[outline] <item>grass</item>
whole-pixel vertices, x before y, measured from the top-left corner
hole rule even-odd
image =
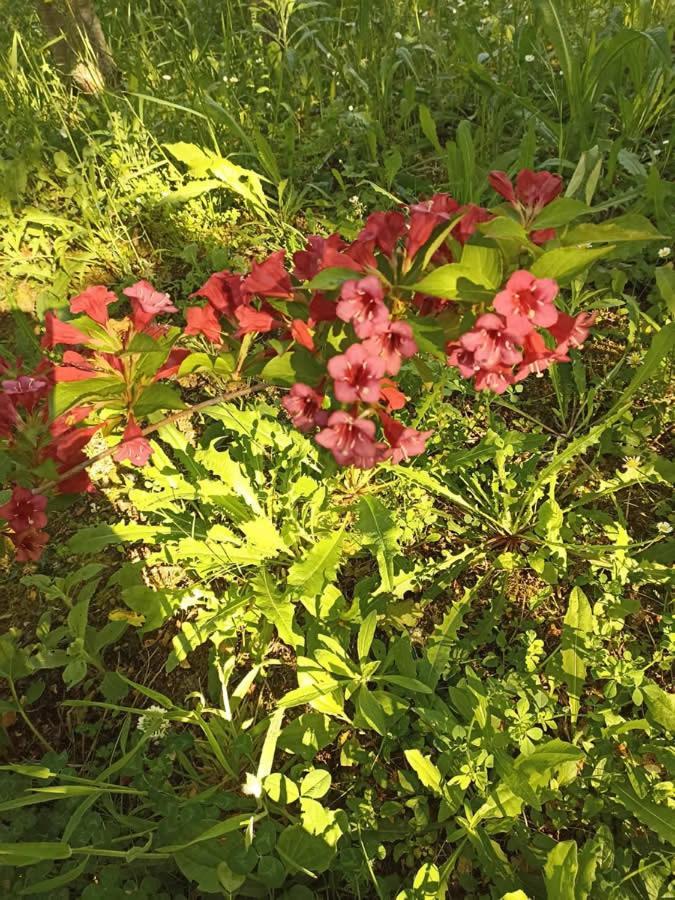
[[[673,871],[672,552],[669,320],[672,316],[672,258],[662,244],[630,241],[564,289],[568,311],[598,310],[593,340],[571,362],[501,398],[475,394],[447,367],[411,373],[402,386],[418,401],[413,424],[435,432],[421,463],[366,474],[327,467],[314,444],[282,424],[273,392],[247,404],[215,407],[198,423],[165,430],[143,478],[108,466],[95,473],[98,494],[56,512],[54,544],[36,572],[4,566],[0,671],[8,688],[1,706],[0,882],[8,896],[91,897],[311,896],[413,898],[454,897],[667,900]],[[557,172],[602,216],[647,215],[663,235],[673,234],[672,13],[667,0],[613,5],[606,0],[361,0],[201,3],[191,0],[98,1],[97,8],[122,76],[120,86],[92,97],[78,92],[57,72],[32,2],[15,0],[0,35],[0,338],[7,349],[30,356],[43,314],[92,282],[119,286],[146,277],[181,303],[215,270],[237,268],[275,248],[298,249],[309,232],[356,234],[366,213],[448,189],[462,202],[495,203],[486,173],[532,166]],[[265,201],[247,199],[226,180],[203,191],[196,146],[259,176]],[[283,537],[272,563],[250,561],[250,548],[270,537],[248,527],[251,508]],[[215,556],[211,526],[236,536]],[[297,686],[319,683],[321,696],[295,700]],[[319,588],[301,563],[321,557]],[[80,603],[88,610],[84,632],[71,612]],[[41,758],[49,774],[25,767]],[[287,585],[306,590],[288,602]],[[43,804],[45,786],[59,800]]]

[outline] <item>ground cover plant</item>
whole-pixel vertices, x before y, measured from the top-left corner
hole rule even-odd
[[[149,897],[612,898],[672,898],[675,838],[672,562],[671,355],[674,333],[671,11],[666,3],[538,2],[268,2],[95,4],[111,57],[101,71],[93,48],[78,38],[76,69],[60,71],[60,45],[34,3],[12,3],[1,35],[0,256],[0,439],[3,620],[0,649],[0,883],[6,896]]]

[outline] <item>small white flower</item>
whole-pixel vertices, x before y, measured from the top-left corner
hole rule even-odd
[[[394,36],[397,40],[401,40],[402,39],[402,35],[401,33],[397,31],[398,32],[394,32]]]
[[[665,139],[661,141],[663,145],[668,145],[670,143],[669,139]]]
[[[170,722],[166,717],[166,711],[163,707],[156,705],[150,705],[138,719],[137,726],[138,730],[148,737],[154,742],[165,736],[170,727]]]
[[[163,74],[162,77],[163,80],[167,81],[167,82],[171,80],[172,76],[168,74]]]
[[[245,795],[252,796],[257,799],[262,796],[262,790],[263,790],[261,781],[254,775],[250,773],[246,773],[246,780],[241,789]]]
[[[664,259],[671,255],[672,251],[670,247],[664,246],[658,250],[657,254],[659,258]]]
[[[230,83],[235,84],[239,82],[239,78],[235,76],[231,76],[229,79],[229,81]]]
[[[353,112],[354,108],[353,105],[349,105],[348,107],[348,111]]]
[[[482,64],[483,63],[490,59],[490,54],[487,52],[482,52],[478,54],[477,59],[478,63]]]
[[[531,63],[535,61],[535,56],[532,54],[526,54],[524,58],[526,62]]]
[[[673,530],[673,526],[668,522],[663,521],[658,523],[656,527],[658,532],[662,534],[670,534]]]

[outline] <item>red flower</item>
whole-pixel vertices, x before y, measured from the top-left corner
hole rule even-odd
[[[555,238],[557,233],[555,228],[550,228],[546,229],[543,229],[531,231],[529,234],[531,241],[537,245],[541,245]]]
[[[480,368],[475,362],[474,356],[473,352],[469,351],[458,342],[449,342],[446,347],[447,361],[448,366],[457,367],[463,378],[472,378]]]
[[[187,321],[187,325],[184,330],[184,335],[193,335],[202,334],[211,342],[215,344],[222,344],[221,327],[217,316],[212,306],[208,305],[202,307],[188,307],[185,311],[185,316]]]
[[[317,235],[310,236],[304,250],[293,253],[294,269],[293,273],[298,280],[309,281],[313,278],[323,269],[329,267],[326,262],[327,256],[330,262],[330,267],[341,264],[335,262],[335,257],[343,255],[339,252],[346,246],[339,234],[332,234],[327,238]],[[342,264],[348,267],[354,267],[354,262],[345,256]]]
[[[402,213],[394,211],[375,212],[368,216],[365,226],[358,236],[358,241],[374,241],[376,246],[387,256],[391,257],[397,242],[406,231],[406,220]]]
[[[242,284],[242,290],[247,295],[258,295],[264,297],[287,299],[293,299],[293,291],[289,275],[284,267],[285,251],[281,250],[272,254],[261,263],[253,262],[251,274],[244,278]]]
[[[292,422],[299,430],[304,432],[308,431],[316,425],[324,426],[328,419],[328,412],[322,410],[323,396],[309,386],[302,383],[295,383],[291,389],[288,395],[282,399],[282,404],[291,417]]]
[[[10,399],[6,394],[0,394],[0,437],[4,438],[8,438],[13,435],[16,425],[18,417],[14,405]]]
[[[63,361],[66,365],[55,366],[53,372],[55,382],[69,382],[81,380],[86,380],[94,377],[98,374],[91,361],[79,352],[68,350],[63,353]]]
[[[407,427],[380,410],[378,414],[387,440],[392,449],[391,460],[395,464],[424,452],[427,440],[433,432],[429,431],[421,432],[413,428]]]
[[[309,305],[309,311],[310,323],[315,324],[324,321],[333,321],[337,318],[336,303],[328,298],[322,293],[318,292],[313,295]]]
[[[464,214],[459,222],[452,231],[452,235],[460,244],[464,245],[476,231],[476,228],[479,223],[489,221],[496,217],[486,209],[474,204],[467,204],[460,209]]]
[[[563,184],[560,176],[547,172],[537,172],[527,169],[522,169],[517,176],[515,189],[507,174],[499,171],[494,171],[489,174],[489,181],[494,190],[502,196],[518,210],[525,224],[529,224],[545,206],[551,202],[561,193]]]
[[[459,342],[463,348],[473,353],[475,364],[482,369],[497,369],[501,366],[511,366],[522,361],[522,354],[515,344],[521,343],[524,333],[518,321],[507,320],[496,314],[488,313],[480,316],[470,331],[462,335]],[[529,324],[525,319],[525,324]]]
[[[15,552],[17,561],[38,561],[43,553],[44,547],[49,539],[49,535],[45,532],[39,531],[35,529],[30,529],[17,533],[10,533],[9,536],[15,547]]]
[[[291,333],[293,340],[313,353],[316,349],[312,336],[312,334],[306,322],[300,319],[294,319],[291,324]]]
[[[517,370],[514,381],[519,382],[523,380],[530,374],[535,374],[539,377],[553,362],[565,362],[570,360],[565,353],[558,348],[552,350],[547,347],[543,338],[539,332],[534,331],[525,336],[523,343],[523,360]]]
[[[365,469],[370,468],[386,457],[388,452],[386,446],[375,441],[375,423],[371,420],[355,417],[345,412],[339,411],[331,414],[327,423],[327,427],[317,434],[316,441],[322,446],[330,450],[339,465],[352,465]]]
[[[108,320],[108,305],[117,301],[116,295],[103,285],[97,285],[89,287],[70,301],[70,310],[74,313],[83,313],[101,325],[105,325]]]
[[[71,431],[75,425],[83,421],[92,411],[91,407],[78,406],[72,408],[65,413],[53,419],[49,426],[49,430],[52,437],[58,437]],[[95,426],[89,431],[87,439],[96,431],[99,426]]]
[[[6,394],[9,395],[12,402],[15,407],[22,407],[30,413],[44,397],[45,398],[49,389],[49,385],[46,380],[26,375],[20,375],[15,379],[2,381],[2,387]]]
[[[493,305],[496,311],[510,320],[523,319],[537,326],[548,327],[554,324],[558,317],[558,311],[553,302],[558,294],[558,285],[553,279],[539,279],[523,269],[512,274],[508,281],[505,289],[496,294]]]
[[[382,285],[379,279],[375,276],[369,276],[358,281],[347,281],[342,286],[336,309],[337,315],[342,321],[351,322],[358,337],[366,338],[387,328],[389,321],[389,310],[383,301],[384,295]]]
[[[385,363],[385,372],[390,375],[397,375],[400,370],[403,359],[411,357],[418,352],[418,347],[414,339],[412,329],[408,323],[401,321],[390,322],[387,330],[375,334],[363,342],[363,346],[369,354],[382,357]]]
[[[200,297],[206,298],[211,306],[218,312],[232,318],[237,307],[245,302],[242,296],[241,287],[243,279],[240,275],[235,275],[228,271],[224,271],[212,274],[201,288],[191,294],[189,298]]]
[[[159,292],[147,281],[142,280],[122,291],[131,301],[134,324],[139,331],[143,329],[159,314],[179,311],[172,303],[168,294]]]
[[[0,507],[0,517],[4,518],[15,532],[22,532],[31,529],[39,529],[45,526],[47,522],[46,508],[47,504],[47,498],[43,496],[34,494],[29,490],[15,485],[9,501]]]
[[[405,395],[399,390],[394,382],[390,379],[384,378],[381,383],[380,388],[380,400],[385,402],[388,409],[393,411],[401,409],[405,407],[407,399]]]
[[[259,311],[247,306],[240,306],[235,311],[235,316],[239,324],[239,328],[237,332],[237,336],[252,332],[269,332],[280,324],[278,320],[269,313]]]
[[[426,244],[433,232],[441,223],[449,221],[454,213],[458,211],[459,205],[453,198],[445,194],[436,194],[431,199],[410,206],[410,218],[408,236],[406,242],[406,250],[408,258],[413,258],[421,247]]]
[[[360,344],[352,344],[344,354],[332,357],[328,362],[327,369],[334,382],[334,393],[337,400],[343,403],[352,403],[360,400],[367,403],[374,403],[378,401],[380,394],[380,380],[385,372],[385,364],[383,359],[372,355]]]
[[[596,318],[596,314],[583,312],[574,317],[570,316],[563,312],[559,312],[556,322],[547,328],[558,344],[557,350],[565,354],[570,347],[574,348],[581,347],[589,335],[590,329]]]
[[[63,322],[56,317],[53,312],[50,311],[45,314],[45,326],[46,332],[41,341],[41,347],[51,349],[60,344],[72,345],[85,344],[89,340],[89,336],[67,322]]]
[[[481,369],[476,374],[474,384],[477,391],[488,390],[497,394],[503,394],[514,382],[512,371],[509,367],[497,367],[493,369]]]
[[[172,377],[176,375],[183,361],[190,355],[190,350],[183,348],[173,348],[170,352],[165,362],[155,375],[155,381]]]
[[[122,441],[117,448],[113,456],[116,461],[121,462],[127,460],[136,466],[141,467],[146,465],[153,451],[149,441],[144,437],[141,429],[131,416],[123,433]]]
[[[375,240],[365,240],[357,239],[348,246],[343,253],[338,254],[333,251],[327,253],[324,261],[326,265],[351,268],[357,271],[362,272],[368,268],[377,268],[377,260],[374,254]]]

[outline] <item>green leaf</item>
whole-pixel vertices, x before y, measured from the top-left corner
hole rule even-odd
[[[280,773],[274,773],[266,776],[263,780],[263,784],[266,795],[274,802],[283,805],[289,804],[294,802],[299,798],[300,794],[297,785],[288,777]]]
[[[186,405],[175,387],[159,382],[148,387],[134,405],[133,411],[136,418],[141,419],[157,411],[185,409]]]
[[[404,754],[408,763],[414,771],[423,785],[437,795],[441,796],[442,776],[440,770],[431,762],[430,757],[424,755],[417,749],[405,750]]]
[[[174,143],[167,143],[163,145],[173,157],[187,166],[192,176],[197,178],[205,176],[209,171],[213,157],[212,154],[206,152],[194,144],[183,142],[178,142]]]
[[[562,227],[580,216],[591,212],[590,207],[582,201],[564,197],[559,197],[545,207],[530,225],[531,230],[536,230]]]
[[[548,854],[544,869],[544,876],[548,900],[575,900],[575,884],[578,870],[577,845],[574,840],[559,842]]]
[[[626,783],[621,784],[617,782],[612,785],[613,793],[620,803],[642,823],[666,841],[675,846],[675,809],[639,797]]]
[[[147,544],[157,543],[159,538],[167,537],[173,533],[172,527],[158,525],[154,526],[131,523],[129,524],[115,524],[86,527],[77,531],[67,542],[65,546],[69,552],[82,555],[87,555],[98,553],[103,549],[108,546],[124,543],[131,543],[141,541]]]
[[[408,691],[412,691],[413,693],[432,694],[433,690],[426,684],[412,677],[394,674],[389,674],[382,676],[376,676],[373,680],[400,687]]]
[[[262,780],[272,772],[275,752],[283,720],[283,709],[278,709],[272,714],[261,753],[257,773],[257,779]]]
[[[668,693],[653,682],[647,682],[640,687],[651,718],[666,730],[675,734],[675,694]]]
[[[530,267],[530,271],[538,278],[552,278],[559,282],[565,282],[586,269],[595,261],[607,255],[616,248],[612,245],[598,248],[578,247],[561,247],[545,251]]]
[[[639,241],[666,240],[667,236],[660,233],[646,217],[632,213],[605,222],[596,224],[586,223],[578,225],[566,232],[562,240],[565,245],[589,243],[616,243],[630,241]]]
[[[443,149],[438,138],[436,126],[430,110],[425,104],[419,104],[419,116],[421,128],[423,133],[439,155],[443,153]]]
[[[356,695],[356,706],[359,713],[368,725],[379,734],[383,736],[387,733],[386,721],[384,713],[381,706],[366,687],[363,684],[359,689]]]
[[[467,244],[464,248],[462,256],[459,262],[438,267],[411,287],[410,289],[433,296],[449,299],[457,299],[467,292],[466,286],[460,285],[460,280],[468,281],[473,285],[478,285],[488,290],[495,290],[500,287],[502,276],[502,264],[500,252],[493,248]]]
[[[264,367],[261,372],[261,378],[274,384],[289,387],[298,382],[312,386],[317,384],[324,373],[324,370],[313,354],[303,347],[295,347],[291,350],[272,358]]]
[[[70,858],[73,854],[70,845],[62,842],[18,842],[14,843],[0,843],[0,865],[21,867],[48,860],[61,860]]]
[[[216,448],[217,441],[215,441],[205,450],[200,450],[195,453],[195,460],[221,479],[222,483],[245,501],[248,506],[258,515],[262,515],[263,511],[258,500],[256,491],[251,481],[245,472],[241,464],[232,459],[227,450],[220,450]]]
[[[307,283],[306,288],[313,291],[330,291],[338,288],[345,282],[351,280],[356,280],[360,277],[359,272],[348,268],[338,267],[332,267],[321,270],[313,279]]]
[[[527,233],[521,223],[505,215],[500,215],[488,221],[478,224],[478,231],[486,236],[497,240],[502,239],[516,240],[522,244],[530,244]]]
[[[167,845],[157,848],[157,852],[173,854],[184,850],[197,844],[206,842],[223,836],[247,827],[265,817],[266,813],[253,814],[249,813],[243,814],[239,813],[209,827],[193,838],[183,843]]]
[[[101,376],[101,377],[69,382],[59,382],[55,384],[50,396],[50,404],[53,417],[59,416],[75,406],[98,400],[122,399],[125,390],[123,381],[119,378],[111,376]]]
[[[224,185],[222,181],[217,179],[201,179],[188,183],[178,188],[163,195],[160,201],[160,205],[175,205],[186,202],[216,189],[223,189]]]
[[[581,697],[586,676],[586,665],[584,659],[586,637],[594,631],[595,619],[590,604],[581,588],[575,586],[571,592],[567,610],[563,623],[561,646],[562,667],[568,690],[572,723],[576,723],[578,717]]]
[[[321,539],[305,554],[304,559],[295,562],[289,569],[287,582],[289,586],[295,588],[300,595],[309,598],[314,598],[320,593],[325,584],[329,582],[334,578],[341,560],[344,529],[344,525],[340,530]]]
[[[54,896],[54,891],[71,883],[81,876],[89,863],[89,857],[85,856],[78,864],[63,872],[55,877],[33,882],[30,886],[22,888],[19,892],[19,896],[31,896],[41,894],[48,896]]]
[[[300,825],[293,825],[284,829],[279,836],[276,846],[276,850],[291,872],[302,872],[311,877],[328,869],[335,855],[335,849],[320,836],[312,834]]]
[[[359,660],[363,661],[367,660],[375,633],[377,622],[377,612],[373,609],[365,618],[360,627],[357,640],[357,649]]]
[[[357,527],[368,545],[374,545],[381,581],[381,589],[389,593],[393,592],[395,575],[394,562],[394,554],[398,549],[397,538],[399,533],[390,513],[378,499],[371,495],[367,495],[360,500],[358,507],[358,516]]]
[[[658,289],[671,315],[675,315],[675,269],[670,266],[660,266],[655,271],[655,278]]]
[[[330,773],[324,769],[311,769],[303,779],[300,785],[300,794],[304,797],[308,797],[314,799],[319,799],[327,794],[330,788],[332,779]]]
[[[302,647],[303,635],[295,626],[294,619],[294,606],[289,597],[280,593],[272,576],[267,569],[262,568],[252,582],[252,586],[256,605],[267,619],[275,626],[280,637],[283,642],[294,648]]]
[[[449,660],[451,650],[456,639],[458,631],[463,623],[463,619],[471,604],[473,597],[473,592],[467,588],[461,600],[455,601],[440,623],[434,630],[428,640],[425,655],[425,664],[421,669],[420,674],[424,682],[431,688],[435,688]]]

